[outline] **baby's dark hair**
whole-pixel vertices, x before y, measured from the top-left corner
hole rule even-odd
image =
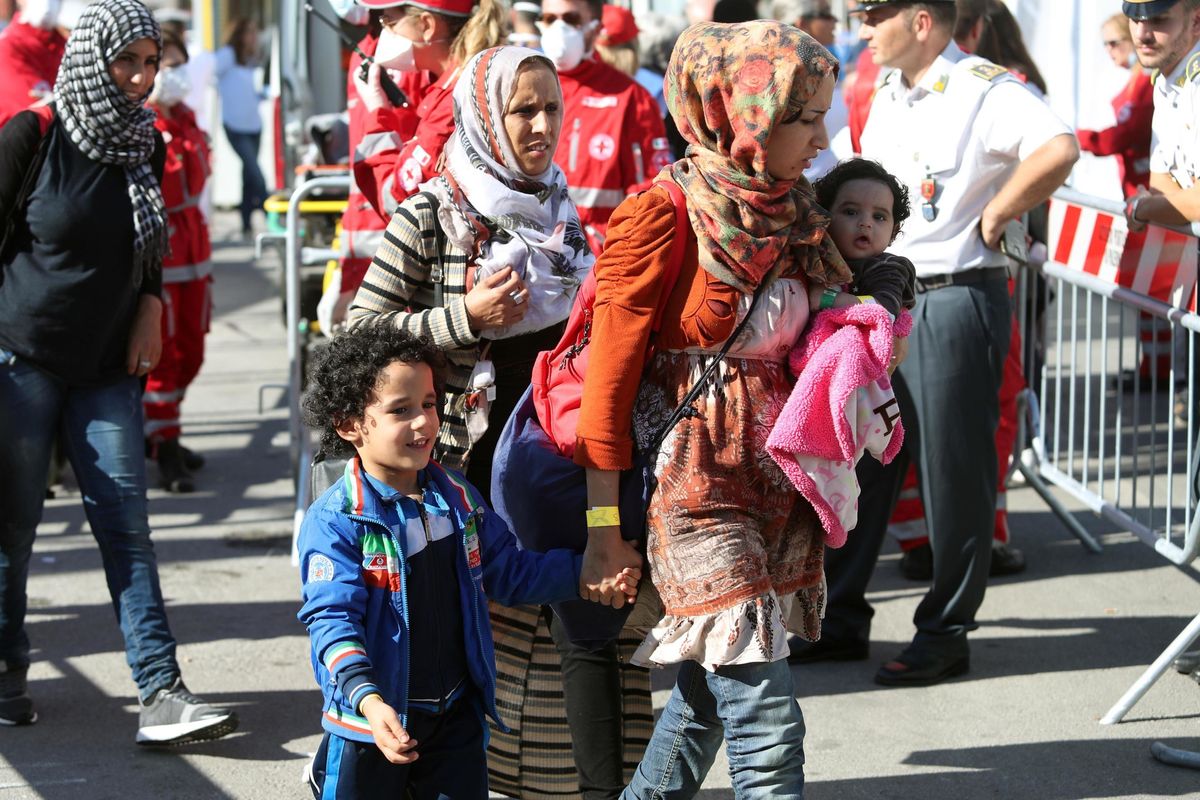
[[[432,369],[440,414],[445,365],[444,352],[427,337],[413,334],[390,325],[360,327],[334,337],[314,355],[309,367],[309,384],[304,399],[305,420],[308,425],[320,431],[322,452],[328,457],[347,457],[354,454],[354,447],[337,433],[336,426],[346,420],[362,418],[384,370],[395,360],[409,364],[425,363]]]
[[[893,241],[903,222],[910,216],[911,210],[908,189],[877,162],[861,158],[853,158],[841,162],[828,173],[812,184],[819,204],[827,210],[832,211],[833,205],[842,186],[849,181],[859,179],[873,180],[885,185],[893,195],[893,206],[892,211],[894,227]]]

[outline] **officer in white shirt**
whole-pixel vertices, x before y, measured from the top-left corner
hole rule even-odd
[[[1171,225],[1186,225],[1200,221],[1200,0],[1132,0],[1123,3],[1123,11],[1130,20],[1130,30],[1141,66],[1153,70],[1154,108],[1149,190],[1128,199],[1126,213],[1132,228],[1139,229],[1149,222]]]
[[[875,682],[885,685],[930,685],[968,671],[967,633],[977,627],[975,617],[987,585],[998,477],[994,437],[999,415],[998,392],[1012,327],[1005,257],[999,246],[1007,224],[1047,199],[1066,178],[1078,157],[1078,146],[1068,127],[1007,70],[965,53],[952,41],[956,11],[954,0],[860,0],[863,22],[861,33],[878,65],[892,70],[875,95],[861,143],[864,157],[877,160],[907,186],[916,208],[891,250],[911,260],[917,271],[919,292],[907,357],[893,378],[906,433],[904,452],[886,468],[867,458],[858,466],[862,489],[858,526],[842,549],[828,551],[826,569],[831,593],[821,641],[795,660],[865,659],[872,611],[864,596],[908,462],[916,459],[933,553],[933,583],[915,615],[916,639],[903,653],[879,669]]]
[[[1139,230],[1148,222],[1177,226],[1200,222],[1200,0],[1130,0],[1123,3],[1123,12],[1128,18],[1137,57],[1142,66],[1152,70],[1154,113],[1152,125],[1151,172],[1150,187],[1126,201],[1126,216],[1131,229]],[[1161,742],[1154,742],[1150,750],[1156,758],[1168,764],[1200,769],[1200,753],[1178,749]],[[1200,663],[1200,649],[1185,654],[1174,663],[1182,671],[1194,671]],[[1193,472],[1200,470],[1200,450],[1196,451],[1192,466]]]

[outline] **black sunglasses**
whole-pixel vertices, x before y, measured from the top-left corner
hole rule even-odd
[[[573,27],[580,28],[584,25],[584,21],[581,15],[576,12],[567,12],[561,15],[550,13],[544,13],[540,15],[540,20],[543,24],[548,26],[560,19],[565,23]]]

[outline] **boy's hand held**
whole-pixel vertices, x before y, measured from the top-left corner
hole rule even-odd
[[[622,539],[618,526],[591,529],[580,576],[580,596],[588,600],[619,609],[636,597],[636,583],[641,577],[642,556],[633,544]]]
[[[377,694],[370,694],[360,704],[360,710],[369,722],[375,743],[388,761],[394,764],[408,764],[416,760],[419,756],[415,749],[418,743],[405,731],[394,709],[390,706]]]

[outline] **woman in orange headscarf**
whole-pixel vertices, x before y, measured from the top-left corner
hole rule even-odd
[[[765,439],[793,387],[785,359],[808,322],[808,287],[844,283],[850,272],[828,237],[829,216],[817,205],[802,171],[828,143],[823,118],[830,105],[839,64],[826,49],[798,29],[773,21],[730,25],[703,23],[683,32],[666,75],[668,107],[689,148],[687,157],[666,168],[659,179],[677,182],[686,197],[691,230],[676,238],[673,203],[661,186],[626,201],[613,215],[607,248],[596,265],[597,286],[592,337],[606,345],[591,352],[577,432],[576,462],[588,468],[589,506],[594,510],[616,507],[618,472],[631,466],[635,446],[645,446],[744,319],[748,321],[686,417],[669,429],[654,466],[659,486],[648,508],[647,559],[665,611],[635,655],[635,664],[681,664],[675,689],[625,797],[693,797],[724,738],[735,791],[779,798],[801,797],[803,788],[803,723],[787,661],[787,631],[816,639],[824,600],[823,531],[813,510],[766,454]],[[590,528],[582,582],[591,600],[614,597],[615,576],[630,556],[616,525]],[[686,248],[676,285],[664,285],[672,248]],[[665,309],[654,355],[642,373],[655,311]]]

